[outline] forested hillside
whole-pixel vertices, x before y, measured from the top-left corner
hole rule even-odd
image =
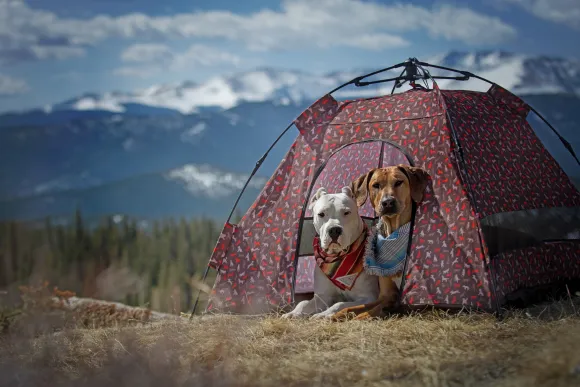
[[[215,221],[206,218],[153,221],[146,227],[135,219],[112,217],[107,217],[96,226],[88,227],[84,221],[81,213],[77,211],[74,221],[67,225],[55,224],[49,217],[42,226],[13,221],[0,223],[0,288],[10,289],[20,285],[34,284],[46,281],[59,288],[73,291],[80,297],[92,297],[125,303],[136,306],[147,306],[154,310],[175,313],[190,310],[198,290],[192,286],[191,280],[201,277],[221,229]],[[214,276],[211,272],[207,282],[212,285]]]

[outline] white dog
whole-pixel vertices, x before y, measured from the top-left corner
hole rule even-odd
[[[363,269],[363,264],[367,235],[367,227],[358,213],[358,207],[350,187],[344,187],[341,193],[328,194],[324,188],[319,188],[312,199],[310,205],[313,212],[313,224],[318,235],[314,242],[315,256],[317,260],[317,265],[314,276],[314,295],[313,299],[300,302],[291,312],[284,314],[283,318],[310,316],[314,318],[330,318],[339,311],[345,308],[361,305],[376,300],[379,294],[379,290],[377,277],[366,274]]]

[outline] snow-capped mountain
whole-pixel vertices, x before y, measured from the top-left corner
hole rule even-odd
[[[466,70],[496,83],[518,95],[541,94],[553,94],[562,93],[580,95],[580,61],[559,58],[530,56],[498,51],[472,53],[452,52],[438,57],[434,57],[430,63],[462,70]],[[472,79],[466,82],[441,80],[437,81],[442,88],[454,89],[458,88],[482,91],[488,90],[489,85],[476,79]]]
[[[307,100],[315,99],[337,85],[352,79],[355,75],[347,72],[335,74],[331,76],[326,75],[320,76],[304,73],[299,71],[275,70],[266,68],[223,77],[214,77],[199,85],[189,81],[175,84],[154,85],[145,89],[127,93],[123,92],[113,92],[100,95],[89,93],[55,105],[47,106],[43,109],[47,112],[67,110],[100,110],[121,113],[127,112],[127,105],[142,105],[158,108],[170,109],[185,114],[195,113],[206,108],[212,108],[229,109],[245,102],[256,102],[271,101],[277,104],[297,104]]]
[[[0,218],[28,219],[67,214],[77,205],[96,215],[106,213],[125,213],[140,216],[211,214],[223,218],[229,210],[255,163],[281,131],[313,101],[337,86],[377,68],[330,72],[324,75],[309,74],[299,71],[264,69],[213,78],[201,83],[185,82],[179,84],[159,85],[132,92],[90,93],[32,111],[0,115],[0,165],[8,166],[0,174]],[[495,82],[523,97],[547,117],[580,154],[579,120],[575,117],[580,105],[580,62],[566,59],[537,57],[501,52],[482,52],[468,53],[452,52],[443,55],[418,59],[434,64],[469,71]],[[254,178],[240,207],[244,212],[287,151],[298,132],[290,131],[272,151]],[[578,167],[556,137],[536,121],[531,122],[539,137],[568,174],[580,181]],[[391,92],[392,83],[359,88],[350,86],[334,94],[337,98],[370,97]],[[475,79],[466,82],[438,80],[440,87],[450,89],[488,90],[489,84]],[[397,76],[401,69],[374,76],[374,79]],[[432,75],[452,75],[444,71],[430,69]]]
[[[336,71],[322,75],[310,74],[298,71],[263,69],[225,76],[218,76],[199,84],[188,81],[176,84],[156,85],[133,92],[114,92],[102,94],[87,94],[44,108],[46,112],[69,110],[99,110],[120,113],[126,112],[134,105],[142,105],[154,108],[174,110],[183,114],[195,113],[204,108],[215,108],[228,109],[245,102],[257,102],[270,101],[281,104],[298,104],[316,99],[330,90],[362,74],[376,70],[375,68],[361,69],[357,71]],[[518,94],[559,93],[570,93],[580,95],[580,62],[561,58],[539,57],[496,51],[469,53],[455,52],[419,59],[429,63],[468,71],[493,81]],[[476,78],[466,82],[442,80],[437,81],[441,87],[454,89],[458,88],[484,91],[490,86]],[[337,95],[352,96],[374,95],[391,91],[392,84],[379,87],[366,87],[362,89],[349,89]],[[400,69],[376,76],[394,76]],[[432,75],[444,73],[440,70],[432,69]]]

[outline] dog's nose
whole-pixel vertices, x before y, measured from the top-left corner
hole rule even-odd
[[[394,197],[390,196],[388,197],[384,197],[381,202],[382,207],[386,209],[391,208],[395,205],[395,203],[396,199]]]
[[[338,238],[342,233],[342,228],[340,227],[331,227],[328,231],[329,236],[330,236],[333,241],[336,241]]]

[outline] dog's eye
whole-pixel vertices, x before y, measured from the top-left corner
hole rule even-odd
[[[320,213],[317,215],[321,218],[322,218],[326,215],[323,213],[324,212]]]
[[[344,215],[347,216],[352,212],[349,211],[345,211]]]
[[[376,189],[380,188],[380,184],[378,183],[376,183],[371,186]]]
[[[402,180],[399,180],[395,182],[394,186],[396,187],[400,186],[403,182]]]

